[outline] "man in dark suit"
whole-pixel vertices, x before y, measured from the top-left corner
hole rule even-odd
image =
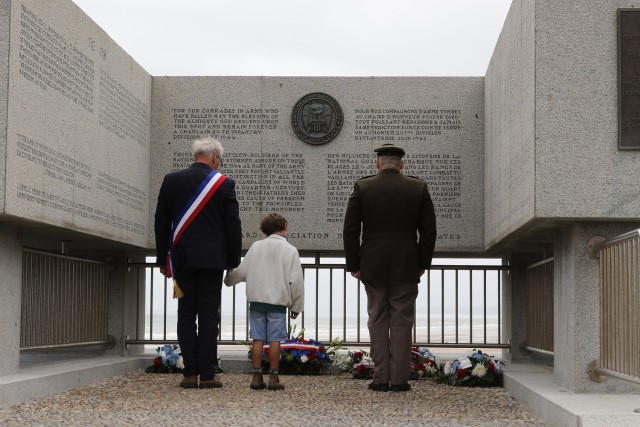
[[[177,327],[178,339],[184,362],[183,377],[180,386],[186,388],[198,388],[198,375],[200,388],[222,387],[222,383],[215,377],[217,362],[218,311],[220,306],[223,271],[237,267],[240,263],[241,247],[241,225],[234,180],[220,175],[221,182],[209,200],[202,202],[203,206],[182,233],[173,250],[172,261],[175,279],[183,295],[178,300],[178,320]],[[155,216],[155,232],[157,256],[157,264],[163,274],[168,275],[167,254],[171,244],[173,226],[180,223],[180,216],[196,191],[209,176],[212,171],[221,168],[223,148],[217,139],[205,138],[194,142],[192,148],[194,163],[188,168],[167,174],[164,178],[159,194]]]
[[[363,178],[355,182],[353,191],[349,199],[344,221],[343,236],[347,271],[364,283],[368,301],[368,325],[371,342],[371,353],[375,366],[374,377],[368,388],[377,391],[407,391],[412,388],[408,382],[410,371],[412,332],[420,277],[430,268],[436,239],[436,222],[434,208],[426,183],[418,178],[402,175],[404,150],[392,144],[385,144],[374,150],[377,154],[376,165],[379,174]]]

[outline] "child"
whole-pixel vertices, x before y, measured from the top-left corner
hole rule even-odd
[[[279,382],[278,374],[280,355],[280,341],[287,340],[286,310],[289,308],[291,318],[296,319],[299,313],[303,311],[304,303],[304,287],[303,274],[297,249],[288,242],[288,225],[286,219],[280,214],[270,213],[261,221],[261,231],[268,237],[252,244],[239,266],[228,273],[223,282],[229,287],[241,282],[246,282],[246,291],[247,299],[250,304],[250,336],[253,340],[251,352],[252,356],[253,374],[250,388],[256,390],[265,388],[262,373],[262,357],[264,341],[269,342],[269,352],[270,370],[268,390],[284,390],[284,385]]]

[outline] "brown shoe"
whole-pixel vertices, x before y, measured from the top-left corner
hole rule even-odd
[[[375,391],[381,392],[385,392],[389,391],[389,385],[386,383],[378,383],[372,382],[368,384],[368,389]]]
[[[215,377],[214,378],[210,380],[200,381],[199,387],[202,389],[213,388],[219,388],[223,387],[223,385],[220,380]]]
[[[179,385],[180,387],[185,388],[197,388],[198,386],[198,380],[197,375],[193,375],[191,376],[184,376]]]
[[[258,390],[266,388],[266,385],[263,379],[263,376],[261,371],[254,371],[253,374],[252,380],[250,386],[250,388],[254,390]]]
[[[268,390],[284,390],[285,386],[279,382],[278,372],[275,372],[271,371],[269,375],[269,379]]]
[[[409,391],[411,390],[411,386],[409,383],[405,383],[405,384],[396,385],[392,384],[391,385],[389,389],[393,392],[402,392]]]

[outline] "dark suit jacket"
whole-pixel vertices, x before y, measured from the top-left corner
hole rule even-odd
[[[216,269],[230,269],[239,266],[241,251],[241,226],[238,203],[236,199],[235,182],[227,177],[191,224],[185,229],[174,250],[174,263],[176,268],[182,267]],[[159,194],[155,215],[155,229],[157,264],[165,267],[173,220],[182,212],[188,201],[202,182],[211,171],[210,167],[203,163],[194,163],[188,168],[167,174],[164,178]]]
[[[347,270],[351,272],[360,271],[360,279],[364,281],[376,279],[381,280],[396,280],[419,283],[419,270],[428,270],[431,265],[436,238],[436,221],[434,208],[426,183],[418,178],[402,175],[397,169],[384,169],[376,175],[358,180],[349,199],[344,221],[343,236]]]

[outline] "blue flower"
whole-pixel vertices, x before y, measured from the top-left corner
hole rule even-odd
[[[484,359],[484,355],[481,353],[473,353],[472,355],[473,359],[477,360],[478,361],[482,361]]]

